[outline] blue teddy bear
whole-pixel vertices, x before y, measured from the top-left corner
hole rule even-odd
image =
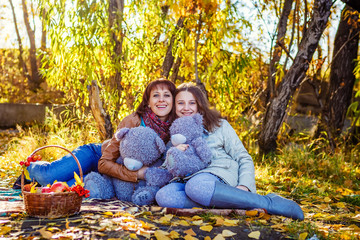
[[[85,188],[90,190],[90,197],[94,198],[109,199],[116,196],[119,200],[126,201],[130,201],[138,205],[148,205],[154,203],[155,199],[155,195],[159,188],[168,183],[173,177],[166,169],[160,167],[163,162],[161,157],[166,148],[164,142],[156,133],[153,129],[146,127],[139,126],[134,128],[123,128],[116,132],[115,135],[116,139],[120,141],[119,149],[120,151],[120,156],[116,162],[124,165],[130,170],[135,171],[139,169],[143,166],[148,166],[145,175],[145,180],[141,180],[136,183],[123,181],[119,179],[106,176],[106,175],[95,172],[89,173],[85,178]]]
[[[172,124],[170,128],[171,142],[174,147],[170,147],[166,154],[166,159],[164,164],[167,170],[175,177],[185,177],[197,172],[207,167],[211,161],[212,154],[203,136],[204,132],[203,125],[203,117],[199,114],[194,114],[196,115],[182,117],[175,120]],[[187,144],[188,148],[183,152],[175,147],[180,144]]]

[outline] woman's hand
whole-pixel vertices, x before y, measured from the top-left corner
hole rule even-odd
[[[250,191],[247,187],[243,185],[240,185],[236,187],[236,188],[246,191],[250,192]]]
[[[138,170],[137,173],[137,178],[140,180],[144,180],[145,178],[145,174],[148,167],[144,166]]]
[[[185,151],[189,146],[189,144],[180,144],[175,147],[181,151]]]

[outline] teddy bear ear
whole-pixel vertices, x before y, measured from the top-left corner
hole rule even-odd
[[[166,148],[164,141],[159,137],[156,137],[155,142],[156,140],[156,146],[157,144],[160,153],[161,153],[165,152]]]
[[[199,125],[203,124],[203,118],[201,114],[198,113],[193,116],[193,117],[196,123]]]
[[[122,128],[115,133],[115,137],[119,142],[123,137],[124,139],[124,136],[128,133],[130,129],[125,127],[123,128]]]

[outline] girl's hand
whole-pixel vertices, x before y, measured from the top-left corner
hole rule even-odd
[[[148,167],[144,166],[138,170],[137,173],[137,178],[140,180],[144,180],[145,178],[145,174]]]
[[[236,187],[236,188],[246,191],[250,192],[250,191],[247,187],[243,185],[240,185]]]
[[[181,151],[185,151],[189,146],[189,144],[180,144],[175,147]]]

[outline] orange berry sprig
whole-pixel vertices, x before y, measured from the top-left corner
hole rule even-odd
[[[33,162],[40,161],[42,159],[41,155],[37,155],[39,154],[35,155],[29,156],[25,162],[24,161],[20,161],[20,163],[19,164],[24,167],[28,167],[32,161]]]

